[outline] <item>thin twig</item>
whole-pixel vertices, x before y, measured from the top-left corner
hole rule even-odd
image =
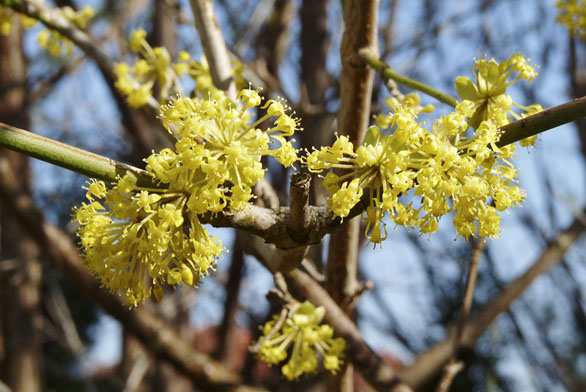
[[[497,316],[508,309],[514,301],[520,297],[535,279],[547,272],[553,265],[560,261],[563,256],[585,231],[586,227],[580,220],[576,219],[568,228],[560,233],[555,240],[551,242],[534,263],[524,274],[512,282],[497,296],[466,323],[463,328],[462,337],[462,344],[470,345],[483,333]],[[408,384],[415,388],[419,387],[439,370],[449,359],[453,352],[453,343],[454,335],[450,335],[443,341],[437,344],[425,353],[421,354],[413,364],[401,370],[399,374]]]
[[[448,392],[453,380],[457,374],[463,367],[463,363],[459,362],[457,358],[459,350],[462,344],[462,336],[465,324],[466,324],[473,300],[475,287],[478,273],[478,269],[482,255],[486,246],[486,239],[482,237],[475,241],[472,250],[466,282],[465,291],[458,323],[456,329],[453,345],[453,352],[452,357],[448,363],[444,368],[444,372],[436,392]]]
[[[368,53],[364,52],[361,55],[364,62],[380,73],[381,77],[386,81],[392,79],[398,83],[410,88],[424,93],[444,103],[453,107],[457,106],[458,100],[419,81],[412,79],[393,71],[389,65]]]
[[[253,353],[257,353],[261,349],[265,342],[271,339],[281,328],[287,319],[289,311],[286,307],[282,307],[281,311],[278,319],[269,333],[253,345],[249,347],[249,351]]]
[[[0,123],[0,145],[34,158],[40,159],[58,166],[86,175],[91,178],[95,178],[110,182],[115,182],[119,176],[130,175],[135,177],[139,186],[161,188],[158,184],[154,183],[152,177],[145,171],[81,149],[8,125]]]

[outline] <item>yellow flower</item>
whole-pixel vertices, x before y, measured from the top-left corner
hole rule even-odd
[[[256,90],[245,90],[238,96],[243,105],[238,109],[231,101],[224,97],[218,100],[179,97],[162,107],[160,117],[167,129],[174,128],[177,139],[174,152],[168,149],[147,158],[147,170],[158,180],[191,195],[186,206],[195,214],[202,214],[207,212],[218,213],[228,206],[233,210],[240,210],[246,206],[252,197],[252,188],[258,180],[264,177],[264,171],[261,162],[263,156],[272,155],[284,166],[288,167],[298,160],[292,141],[286,140],[284,136],[301,129],[298,126],[299,120],[286,113],[288,109],[278,113],[269,113],[253,122],[251,118],[250,109],[258,107],[262,100]],[[285,117],[290,125],[285,132],[279,125]],[[262,130],[256,127],[265,122],[270,123]],[[270,145],[277,141],[280,147],[271,149]]]
[[[159,302],[163,295],[162,285],[166,283],[172,285],[182,284],[190,286],[194,285],[212,269],[222,250],[221,242],[209,234],[201,224],[198,217],[186,208],[188,194],[169,190],[147,190],[136,186],[129,176],[125,176],[114,186],[109,188],[101,181],[90,182],[87,191],[88,204],[84,203],[74,210],[75,219],[81,224],[77,233],[85,253],[85,265],[101,279],[103,285],[113,291],[124,295],[130,306],[137,306],[153,293]]]
[[[295,380],[303,374],[312,373],[317,370],[319,356],[322,360],[325,369],[335,374],[341,368],[345,350],[345,340],[341,338],[334,338],[332,326],[321,324],[326,310],[322,307],[316,307],[311,303],[307,301],[295,306],[279,331],[270,336],[264,343],[258,353],[259,358],[270,365],[279,363],[286,359],[290,350],[290,360],[282,367],[281,372],[290,380]],[[267,336],[272,330],[278,318],[276,315],[273,320],[262,326],[263,336]]]
[[[517,173],[509,160],[515,148],[511,146],[499,149],[496,145],[500,135],[498,128],[493,122],[484,121],[479,124],[473,136],[469,138],[465,135],[475,104],[469,101],[463,101],[454,112],[435,121],[431,133],[416,122],[417,111],[396,102],[390,102],[396,111],[375,117],[378,127],[371,127],[368,131],[364,143],[355,150],[346,137],[338,137],[333,146],[313,151],[305,160],[305,164],[310,172],[321,172],[332,168],[343,169],[343,174],[328,173],[322,182],[329,193],[328,206],[334,216],[345,217],[359,200],[364,188],[370,188],[370,202],[361,219],[366,223],[366,237],[375,244],[380,243],[388,236],[383,219],[388,212],[393,223],[411,228],[419,227],[421,233],[432,233],[436,231],[441,217],[455,210],[456,214],[453,222],[460,236],[467,238],[476,233],[483,236],[497,236],[499,231],[499,216],[496,210],[503,211],[521,202],[524,194],[518,187],[511,185]],[[494,200],[496,204],[496,209],[489,204]],[[413,197],[420,200],[418,205],[413,201]]]
[[[567,27],[572,35],[580,37],[582,40],[586,40],[586,5],[583,0],[560,0],[555,4],[558,9],[557,21]]]
[[[506,94],[506,90],[509,86],[522,79],[531,82],[537,74],[534,67],[520,54],[513,54],[507,61],[498,63],[493,59],[489,61],[485,59],[477,60],[474,69],[476,83],[463,75],[456,78],[455,86],[460,97],[473,103],[473,113],[469,121],[470,126],[477,128],[482,121],[490,120],[499,127],[505,125],[510,122],[509,116],[516,120],[536,113],[544,109],[539,105],[524,106],[514,103],[510,95]],[[520,108],[522,113],[518,114],[512,110],[513,105]]]
[[[45,29],[38,33],[37,40],[41,47],[49,51],[51,55],[56,56],[60,55],[63,51],[69,56],[73,51],[73,45],[70,40],[54,30]],[[73,10],[71,7],[65,6],[67,7],[59,8],[64,18],[68,20],[76,27],[80,29],[86,29],[88,23],[95,13],[91,7],[87,6],[77,11]],[[26,21],[26,26],[31,26],[34,24],[30,21]]]

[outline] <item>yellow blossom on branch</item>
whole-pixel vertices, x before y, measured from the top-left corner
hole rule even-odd
[[[0,35],[7,36],[11,33],[12,29],[12,25],[15,18],[16,13],[9,8],[0,6]],[[27,29],[31,28],[36,25],[37,21],[36,19],[27,16],[23,14],[20,14],[20,22],[23,28]]]
[[[370,202],[362,218],[366,225],[366,236],[374,244],[380,243],[388,236],[383,218],[388,213],[394,223],[410,228],[419,227],[421,233],[434,233],[437,229],[439,219],[448,213],[456,211],[453,221],[459,235],[465,238],[476,235],[485,236],[498,236],[500,219],[498,212],[518,204],[523,198],[523,192],[513,184],[517,173],[510,161],[514,151],[514,146],[499,148],[495,145],[500,136],[498,127],[491,121],[482,121],[471,137],[465,136],[469,126],[468,121],[475,109],[475,102],[463,101],[454,112],[435,121],[431,132],[423,128],[416,120],[417,110],[393,101],[394,112],[376,117],[377,126],[370,128],[362,145],[355,148],[346,136],[339,136],[333,145],[312,152],[304,161],[310,172],[320,172],[334,168],[343,170],[336,173],[330,172],[325,176],[323,184],[329,193],[328,206],[335,216],[344,218],[359,200],[365,187],[370,189]]]
[[[457,77],[455,83],[456,89],[461,99],[471,101],[473,105],[473,113],[468,122],[472,127],[477,128],[482,121],[489,120],[499,127],[509,123],[511,117],[515,120],[534,114],[543,110],[542,105],[523,106],[514,102],[510,95],[506,93],[507,88],[521,79],[531,82],[538,73],[521,54],[514,54],[506,61],[498,63],[493,59],[489,60],[484,59],[476,60],[474,71],[476,82],[464,76]],[[532,145],[536,138],[534,137],[522,143]],[[521,114],[514,112],[513,106],[521,109]]]
[[[152,96],[154,87],[156,82],[159,89],[159,100],[167,100],[170,95],[182,92],[178,77],[173,68],[170,56],[166,49],[161,47],[152,48],[146,40],[146,30],[139,29],[133,32],[129,41],[129,47],[131,51],[137,53],[142,57],[135,61],[132,67],[127,63],[121,62],[115,64],[114,71],[118,78],[115,84],[117,89],[127,96],[128,104],[133,107],[140,107],[146,105],[149,100]]]
[[[295,305],[285,321],[279,330],[274,330],[279,317],[275,315],[274,320],[268,322],[262,327],[264,342],[258,352],[259,358],[270,365],[279,363],[289,357],[289,361],[280,369],[288,380],[294,380],[305,374],[317,372],[318,359],[322,360],[324,368],[334,374],[341,369],[346,345],[344,338],[333,338],[333,327],[321,323],[325,314],[325,309],[321,307],[316,307],[311,303],[307,301],[303,303]]]
[[[198,218],[201,214],[221,212],[226,209],[239,210],[248,205],[252,196],[252,187],[265,175],[260,158],[270,154],[288,168],[298,159],[291,141],[286,139],[299,129],[299,120],[290,116],[284,101],[270,100],[263,105],[266,115],[252,121],[250,109],[259,107],[263,101],[257,91],[246,89],[239,94],[241,105],[237,108],[232,101],[223,96],[219,99],[203,99],[180,97],[162,107],[160,117],[169,130],[173,129],[177,138],[174,150],[167,148],[146,158],[148,172],[159,182],[168,185],[168,189],[147,189],[136,186],[128,175],[110,189],[102,182],[90,182],[87,193],[88,202],[75,209],[75,218],[80,224],[78,235],[85,252],[85,262],[107,287],[124,295],[131,306],[136,306],[152,294],[159,300],[163,297],[163,283],[194,285],[212,269],[222,250],[221,242],[209,234]],[[265,130],[258,129],[263,123]]]
[[[264,175],[265,170],[260,162],[263,156],[272,156],[285,167],[291,166],[298,158],[292,140],[285,139],[299,129],[299,120],[286,113],[290,110],[280,101],[268,100],[263,107],[267,113],[255,121],[251,119],[250,109],[261,106],[262,99],[256,90],[245,89],[239,94],[240,108],[235,107],[232,101],[224,97],[220,99],[201,99],[185,97],[179,97],[162,107],[160,117],[166,127],[173,128],[177,139],[174,151],[166,149],[147,158],[147,169],[158,181],[169,184],[172,189],[178,189],[191,195],[186,206],[195,214],[202,214],[207,212],[218,213],[228,206],[233,210],[239,210],[248,204],[252,196],[252,188]],[[266,122],[265,130],[261,130],[258,126]]]
[[[555,3],[558,10],[557,21],[569,29],[571,35],[580,37],[582,40],[586,40],[586,3],[582,0],[560,0]]]
[[[153,293],[158,301],[163,298],[163,284],[175,285],[182,284],[190,286],[195,285],[213,268],[222,250],[221,242],[209,234],[196,215],[186,208],[188,196],[184,193],[167,190],[150,190],[137,187],[129,176],[125,176],[113,187],[109,188],[101,181],[90,182],[87,191],[88,203],[84,203],[73,212],[80,225],[78,235],[85,252],[84,260],[89,269],[99,277],[105,287],[124,295],[130,306],[137,306]]]
[[[37,40],[40,46],[48,51],[51,55],[56,56],[60,55],[64,51],[69,56],[73,50],[73,45],[71,41],[56,31],[51,29],[44,29],[37,35]],[[95,12],[92,7],[87,6],[77,11],[74,10],[70,7],[66,6],[60,9],[63,16],[76,27],[82,30],[85,30],[90,19],[94,16]]]

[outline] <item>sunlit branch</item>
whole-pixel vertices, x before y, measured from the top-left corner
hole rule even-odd
[[[0,145],[12,150],[85,175],[89,177],[111,182],[115,182],[117,178],[129,174],[135,178],[138,186],[160,188],[158,184],[154,183],[151,176],[144,170],[86,151],[15,127],[0,123]]]
[[[384,62],[376,58],[365,53],[361,54],[363,60],[380,74],[385,81],[390,79],[395,81],[400,84],[412,89],[422,92],[450,106],[455,107],[458,102],[459,101],[455,98],[439,91],[423,83],[400,74],[392,70],[390,66]]]

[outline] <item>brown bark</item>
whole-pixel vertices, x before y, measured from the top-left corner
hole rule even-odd
[[[373,73],[362,61],[359,53],[366,51],[378,57],[378,0],[361,1],[357,0],[348,0],[346,4],[345,19],[345,30],[342,38],[340,54],[342,66],[340,89],[340,106],[338,114],[338,124],[341,134],[348,135],[350,141],[356,146],[362,142],[369,120],[373,78]],[[350,314],[353,310],[355,294],[358,288],[357,271],[360,231],[360,219],[352,219],[343,224],[341,231],[331,236],[326,271],[329,287],[329,292],[346,313]],[[352,391],[352,371],[349,365],[345,370],[328,380],[328,390]]]
[[[13,391],[33,392],[42,390],[41,361],[42,354],[41,345],[42,320],[40,312],[40,297],[42,270],[39,260],[39,249],[27,232],[14,218],[8,215],[8,207],[2,203],[0,207],[0,258],[2,265],[0,269],[0,307],[2,334],[5,351],[2,360],[2,378]],[[19,25],[18,19],[14,17],[13,31],[8,37],[0,36],[0,121],[27,128],[28,118],[26,103],[26,63],[22,49],[22,29]],[[2,149],[0,153],[0,165],[9,165],[16,174],[11,180],[15,188],[20,192],[30,194],[30,172],[27,158],[22,155]]]

